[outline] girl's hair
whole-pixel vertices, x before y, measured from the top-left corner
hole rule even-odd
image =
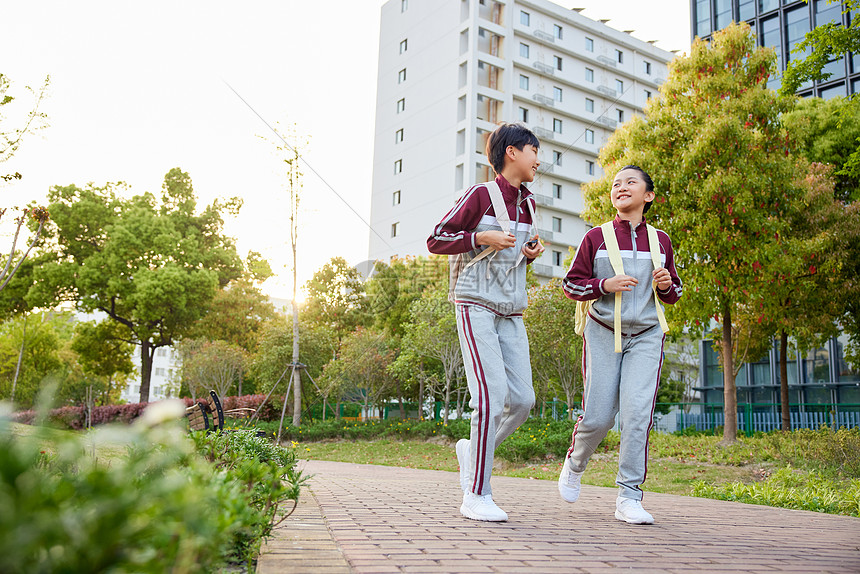
[[[639,172],[642,178],[646,185],[646,191],[654,192],[654,185],[652,180],[649,174],[645,170],[638,166],[634,165],[628,165],[621,168],[619,172],[624,170],[631,169]],[[646,202],[643,210],[643,214],[647,212],[650,208],[653,201],[651,202]]]
[[[537,148],[540,146],[539,141],[532,131],[520,124],[506,123],[502,123],[489,135],[486,145],[486,155],[496,174],[500,174],[504,167],[504,159],[507,147],[513,145],[516,149],[521,150],[527,145],[532,145]]]

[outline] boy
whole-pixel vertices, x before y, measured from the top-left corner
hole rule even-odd
[[[617,212],[613,227],[625,273],[615,275],[601,227],[595,227],[586,233],[563,284],[565,295],[577,301],[593,301],[583,331],[583,373],[584,377],[583,412],[574,429],[571,444],[559,480],[559,490],[564,501],[575,502],[579,497],[581,477],[592,454],[614,424],[616,415],[620,411],[621,437],[617,483],[619,487],[615,518],[633,524],[652,524],[654,519],[641,505],[643,494],[640,488],[646,477],[648,441],[662,365],[664,334],[658,323],[658,310],[651,281],[656,282],[656,292],[663,303],[674,304],[682,294],[681,282],[675,271],[671,241],[663,231],[657,231],[662,266],[654,268],[644,216],[655,197],[653,182],[646,172],[637,166],[626,166],[616,176],[611,187],[611,201]],[[623,293],[620,304],[620,323],[615,322],[615,299],[618,292]],[[616,352],[615,324],[621,325],[621,352]]]
[[[520,125],[503,123],[487,139],[486,153],[496,175],[495,181],[471,187],[435,228],[427,243],[430,252],[451,255],[451,298],[455,304],[458,331],[470,395],[472,413],[470,438],[457,442],[461,487],[464,492],[461,513],[469,519],[488,521],[506,521],[508,516],[492,500],[490,481],[495,448],[527,419],[535,399],[532,382],[528,343],[521,313],[527,304],[526,266],[545,250],[536,237],[529,241],[534,219],[535,200],[523,183],[533,181],[540,162],[537,157],[539,141],[531,131]]]

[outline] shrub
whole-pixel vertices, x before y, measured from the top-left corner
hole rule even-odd
[[[260,440],[254,432],[195,435],[191,441],[180,422],[148,428],[146,419],[130,427],[106,427],[92,434],[91,441],[128,444],[128,454],[101,465],[88,451],[84,438],[74,433],[47,446],[13,436],[6,421],[0,416],[0,535],[0,548],[4,572],[213,572],[228,562],[249,562],[259,548],[260,537],[268,533],[279,505],[287,499],[296,500],[303,478],[294,469],[293,453]]]

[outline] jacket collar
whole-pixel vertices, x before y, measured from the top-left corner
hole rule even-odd
[[[614,227],[617,229],[621,229],[629,233],[630,229],[630,224],[625,220],[621,219],[619,215],[616,215],[614,222]],[[634,227],[637,232],[646,225],[646,219],[643,215],[643,218],[641,222]]]
[[[527,198],[533,194],[523,185],[520,186],[519,190],[512,185],[500,174],[496,176],[495,180],[498,185],[506,202],[516,202],[518,191],[521,192],[521,200]]]

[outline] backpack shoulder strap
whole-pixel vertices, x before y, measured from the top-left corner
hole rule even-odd
[[[650,225],[646,224],[646,228],[648,236],[649,246],[650,253],[653,265],[655,269],[662,267],[659,239],[658,238],[656,228]],[[669,331],[668,325],[666,320],[664,312],[657,294],[657,286],[656,282],[652,281],[652,287],[657,314],[662,331],[665,333]]]
[[[601,225],[604,241],[613,270],[616,275],[624,274],[623,263],[621,256],[620,250],[615,233],[613,220]],[[621,350],[621,313],[622,291],[615,292],[614,311],[614,324],[615,352],[620,354]]]
[[[511,232],[511,221],[498,183],[494,181],[490,181],[483,184],[488,191],[496,220],[503,231]],[[492,255],[496,252],[492,247],[488,247],[470,260],[468,264],[464,267],[463,271],[468,269],[484,258]]]

